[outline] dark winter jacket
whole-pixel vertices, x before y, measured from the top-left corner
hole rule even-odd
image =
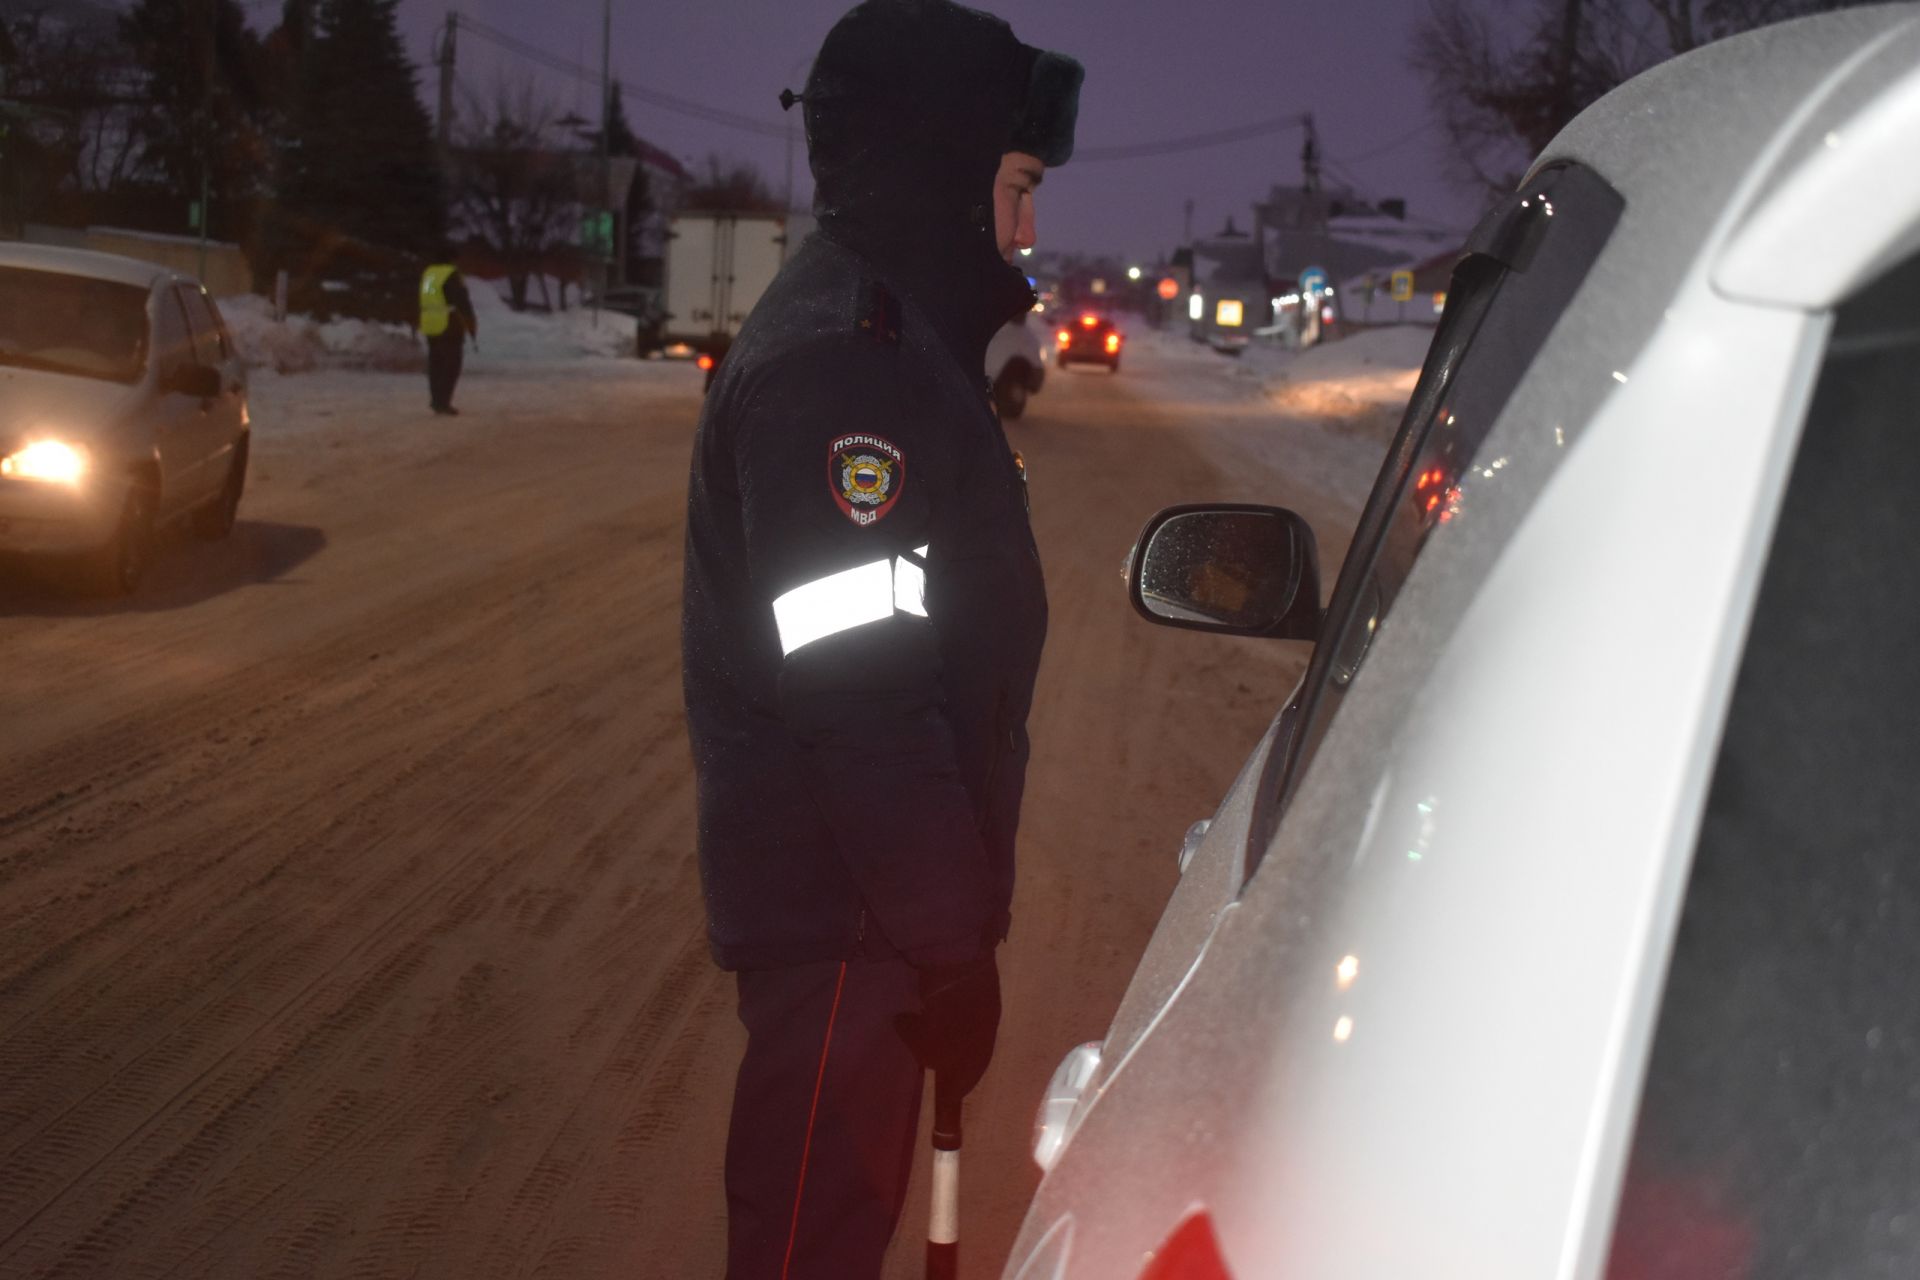
[[[712,950],[722,966],[745,969],[895,952],[920,965],[966,960],[1007,932],[1017,825],[1028,753],[1025,723],[1045,630],[1046,601],[1020,473],[991,408],[983,375],[985,346],[997,328],[1032,303],[1027,281],[996,253],[989,202],[994,171],[1019,126],[1038,57],[997,21],[939,0],[884,0],[859,7],[830,36],[807,87],[807,121],[821,227],[779,274],[721,365],[698,430],[690,484],[683,613],[685,693],[698,782],[700,854]],[[866,39],[880,39],[895,57],[876,81],[861,71]]]

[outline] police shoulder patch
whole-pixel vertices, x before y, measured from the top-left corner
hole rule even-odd
[[[831,443],[829,451],[829,486],[836,505],[854,523],[863,527],[872,525],[887,514],[897,502],[905,481],[905,459],[903,451],[889,440],[870,434],[854,434],[840,437]]]

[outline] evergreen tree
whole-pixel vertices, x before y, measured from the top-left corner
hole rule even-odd
[[[638,262],[644,254],[646,220],[655,211],[645,165],[636,168],[632,185],[628,188],[623,220],[626,245],[622,257],[627,267],[628,279],[621,283],[633,283]],[[644,148],[626,118],[620,82],[613,83],[608,124],[609,152],[610,156],[639,159]]]
[[[260,87],[260,47],[235,0],[142,0],[120,19],[121,38],[140,73],[139,101],[131,121],[140,181],[162,199],[161,230],[186,231],[188,207],[201,199],[203,185],[210,198],[211,234],[236,238],[251,224],[254,201],[264,187],[267,154]]]
[[[615,157],[637,157],[640,153],[639,141],[625,115],[622,86],[616,79],[611,89],[607,131],[609,139],[609,154]]]
[[[343,237],[418,258],[430,255],[446,229],[445,196],[429,117],[419,98],[417,71],[404,52],[395,21],[396,0],[320,0],[311,9],[299,0],[289,0],[285,44],[295,50],[300,70],[279,159],[279,200],[284,221],[281,252],[309,258],[314,247]],[[311,12],[311,33],[298,30]],[[398,271],[403,265],[397,258],[386,267]]]
[[[275,136],[283,132],[293,119],[298,104],[298,91],[306,54],[312,43],[314,27],[314,0],[284,0],[280,25],[263,41],[264,78],[268,102],[276,120]]]

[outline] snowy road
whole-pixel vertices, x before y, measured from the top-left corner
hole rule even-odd
[[[417,375],[329,373],[256,378],[253,482],[230,544],[172,543],[131,603],[80,601],[13,579],[0,590],[0,1275],[44,1277],[431,1277],[717,1277],[724,1243],[719,1158],[740,1031],[701,932],[677,651],[680,526],[698,375],[686,366],[585,359],[477,369],[460,388],[465,417],[433,418]],[[1358,501],[1379,462],[1380,391],[1298,382],[1276,393],[1198,349],[1137,342],[1125,373],[1058,371],[1010,436],[1025,455],[1054,618],[1033,724],[1035,746],[999,1058],[969,1109],[965,1274],[995,1276],[1035,1178],[1027,1153],[1033,1109],[1052,1066],[1071,1045],[1098,1037],[1172,884],[1182,831],[1210,811],[1305,660],[1304,646],[1217,639],[1145,626],[1127,610],[1117,569],[1134,532],[1158,505],[1207,499],[1284,502],[1314,520],[1330,582]],[[917,1276],[925,1190],[916,1183],[889,1276]],[[1393,387],[1404,385],[1405,342],[1380,344]]]

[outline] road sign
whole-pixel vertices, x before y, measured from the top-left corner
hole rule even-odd
[[[1412,270],[1395,270],[1391,276],[1391,296],[1394,301],[1404,302],[1410,300],[1413,295],[1414,277]]]
[[[580,246],[590,255],[609,259],[613,252],[613,212],[606,210],[588,212],[580,222]]]
[[[1310,266],[1301,272],[1298,279],[1300,289],[1304,293],[1312,293],[1326,290],[1329,283],[1329,275],[1325,269],[1317,266]]]

